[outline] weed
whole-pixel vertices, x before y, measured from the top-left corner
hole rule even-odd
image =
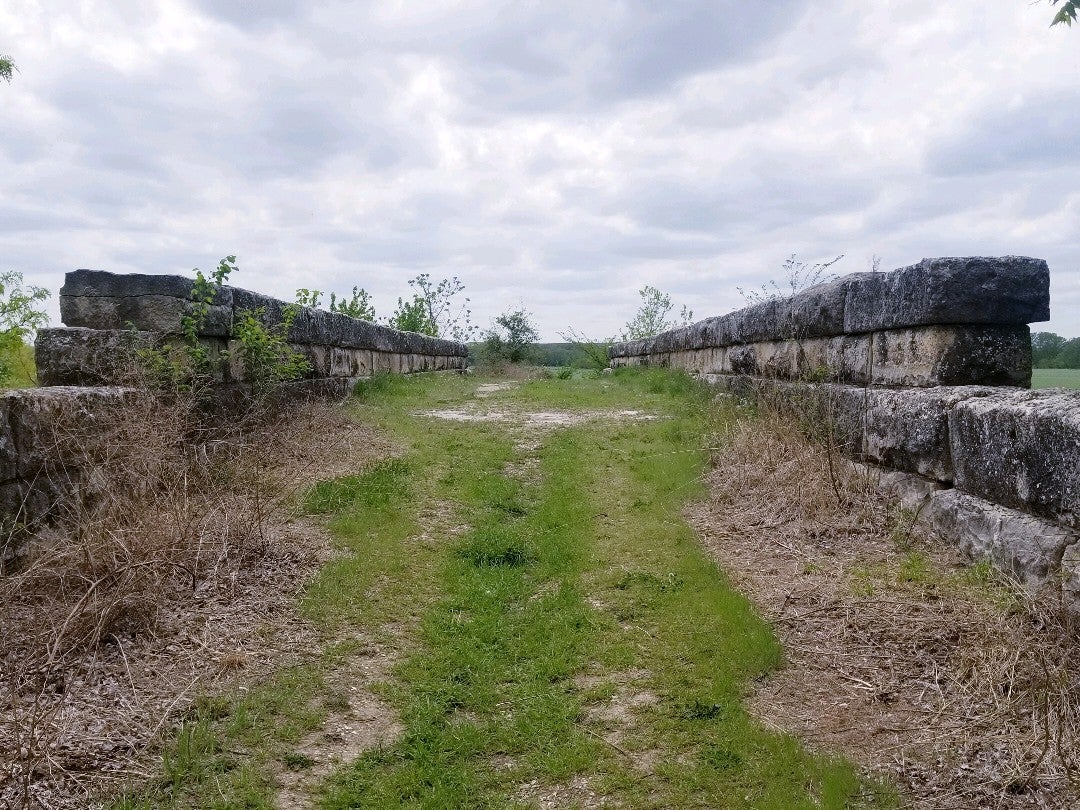
[[[742,765],[743,760],[741,755],[725,747],[712,745],[706,747],[700,755],[702,762],[711,768],[722,771],[726,771],[737,768]]]
[[[918,551],[913,551],[906,554],[899,563],[897,574],[898,581],[902,583],[927,584],[935,580],[932,564],[927,555]]]
[[[286,767],[292,770],[303,770],[311,768],[316,762],[310,756],[297,752],[287,752],[283,755],[282,760]]]
[[[377,463],[364,473],[317,483],[309,491],[304,500],[304,511],[309,514],[322,514],[340,511],[347,508],[372,508],[385,507],[407,495],[411,471],[408,464],[404,459],[391,459]]]
[[[460,558],[469,562],[478,567],[520,567],[535,562],[536,558],[529,548],[528,540],[519,533],[504,526],[475,531],[468,541],[458,549],[457,553]]]
[[[890,540],[898,551],[907,551],[911,549],[915,539],[914,530],[918,516],[917,511],[897,505],[893,511],[891,517]]]

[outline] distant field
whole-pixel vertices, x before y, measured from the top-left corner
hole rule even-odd
[[[1062,387],[1080,389],[1080,369],[1033,369],[1032,388]]]

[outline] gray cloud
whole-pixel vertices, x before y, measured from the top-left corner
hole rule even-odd
[[[967,122],[962,130],[931,148],[927,160],[928,169],[935,174],[948,177],[995,172],[1012,172],[1029,169],[1052,169],[1076,164],[1080,151],[1080,91],[1069,89],[1027,97],[1014,106],[980,111]]]
[[[118,3],[17,0],[0,8],[0,23],[22,72],[0,89],[0,257],[37,283],[57,290],[65,270],[85,266],[121,271],[184,272],[238,253],[241,284],[288,296],[299,286],[340,290],[366,285],[386,313],[417,271],[464,279],[480,323],[524,299],[549,339],[572,323],[595,334],[613,334],[637,306],[636,289],[647,283],[670,290],[702,316],[741,305],[735,286],[754,286],[773,276],[792,252],[811,260],[847,253],[841,272],[861,270],[875,253],[893,267],[933,254],[1019,253],[1043,256],[1052,263],[1055,331],[1080,335],[1080,104],[1058,79],[1074,69],[1076,39],[1046,31],[1044,14],[1006,0],[995,0],[977,31],[956,7],[920,0],[867,14],[858,0],[784,0],[768,10],[730,0],[659,5],[636,2],[447,5],[193,0]]]

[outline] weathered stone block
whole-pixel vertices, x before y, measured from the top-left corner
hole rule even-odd
[[[60,303],[62,320],[68,326],[98,329],[118,329],[132,328],[160,333],[179,333],[182,328],[182,318],[192,311],[192,305],[184,299],[152,295],[121,298],[61,296]],[[232,308],[221,306],[210,306],[200,334],[225,336],[230,333],[232,322]]]
[[[778,300],[778,333],[775,337],[779,339],[800,339],[832,336],[843,333],[847,291],[851,276],[816,285],[800,292],[790,298]]]
[[[132,326],[136,329],[166,333],[179,332],[182,316],[191,311],[192,280],[178,276],[159,276],[140,274],[121,275],[99,271],[80,270],[68,274],[60,293],[61,316],[65,325],[99,329],[123,329]],[[224,286],[217,293],[210,307],[201,334],[217,336],[228,336],[232,323],[232,289]]]
[[[1072,543],[1066,547],[1062,556],[1060,573],[1062,602],[1065,612],[1076,622],[1080,621],[1080,543]]]
[[[40,386],[73,385],[102,385],[117,384],[131,379],[138,363],[137,353],[140,348],[159,346],[160,340],[156,333],[127,330],[99,330],[84,328],[48,328],[39,330],[35,342],[35,362]]]
[[[1080,392],[1014,390],[960,403],[949,414],[951,450],[955,465],[957,486],[963,490],[987,499],[1049,518],[1080,530]]]
[[[987,560],[1013,574],[1029,587],[1036,588],[1056,578],[1066,549],[1080,540],[1080,536],[1060,525],[951,489],[935,494],[920,514],[920,520],[947,542],[955,544],[969,557],[976,560]]]
[[[921,513],[935,495],[945,489],[944,485],[918,475],[888,469],[874,466],[877,477],[876,485],[879,492],[895,501],[902,507],[916,513]]]
[[[58,293],[62,296],[110,297],[125,297],[149,295],[170,297],[190,300],[194,279],[177,275],[157,275],[133,273],[122,274],[84,269],[80,269],[66,274],[64,284]],[[229,303],[222,300],[215,303]]]
[[[122,418],[123,409],[143,395],[131,389],[115,387],[83,387],[55,386],[51,387],[8,392],[4,398],[8,413],[8,423],[16,454],[18,478],[32,479],[50,464],[63,460],[66,452],[64,439],[76,432],[85,437],[85,442],[92,442],[100,430]]]
[[[844,331],[850,333],[928,325],[955,324],[985,324],[1022,325],[1049,319],[1049,272],[1045,261],[1024,257],[970,257],[930,259],[888,273],[860,274],[848,283],[845,306]]]
[[[1030,386],[1031,366],[1030,332],[1027,326],[929,326],[878,332],[873,334],[872,384],[906,386],[965,385],[997,385]]]
[[[949,411],[959,403],[972,398],[992,394],[994,389],[974,386],[918,389],[867,389],[864,420],[865,434],[862,452],[868,460],[903,471],[916,473],[946,483],[952,483],[954,470],[949,438]]]
[[[731,343],[742,344],[781,339],[781,303],[777,300],[771,300],[752,305],[724,316],[724,323],[721,329],[725,340]]]

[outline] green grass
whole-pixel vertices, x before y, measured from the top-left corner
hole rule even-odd
[[[1045,388],[1056,387],[1076,389],[1080,389],[1080,369],[1034,369],[1032,376],[1032,388]]]
[[[2,362],[10,371],[10,376],[0,387],[7,389],[20,389],[32,387],[37,384],[35,358],[33,345],[22,344],[9,355],[1,358]]]
[[[780,663],[783,653],[770,629],[702,551],[680,512],[689,500],[702,496],[709,394],[686,377],[651,371],[602,377],[538,380],[501,393],[486,404],[503,409],[642,410],[662,417],[649,422],[611,416],[548,432],[531,474],[512,478],[506,466],[528,453],[505,424],[439,422],[415,412],[468,400],[477,382],[462,378],[386,379],[365,387],[355,406],[358,417],[382,427],[406,452],[362,474],[319,484],[305,499],[308,511],[327,515],[342,555],[324,568],[309,588],[301,610],[333,637],[407,627],[411,651],[379,691],[398,713],[405,730],[395,743],[368,752],[330,776],[313,801],[325,810],[364,807],[528,807],[521,785],[543,790],[581,780],[624,807],[836,808],[893,806],[891,792],[861,779],[849,762],[809,753],[793,738],[768,732],[745,712],[740,700],[752,682]],[[122,807],[272,807],[274,772],[303,767],[291,747],[326,716],[318,701],[328,673],[350,649],[330,644],[324,656],[277,678],[246,697],[221,700],[191,717],[173,742],[163,777]],[[619,725],[594,712],[622,691],[651,695]],[[909,577],[923,577],[921,561],[912,556]],[[418,514],[438,516],[420,525]]]

